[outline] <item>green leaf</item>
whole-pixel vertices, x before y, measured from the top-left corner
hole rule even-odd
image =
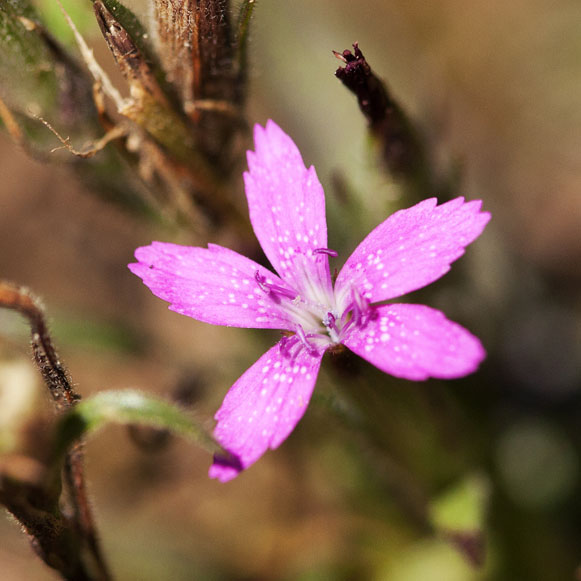
[[[486,542],[484,532],[490,493],[490,486],[488,481],[483,475],[473,474],[466,477],[430,503],[431,520],[441,537],[458,550],[473,566],[480,567],[484,564],[486,552]]]
[[[35,3],[41,18],[47,29],[61,42],[70,47],[75,46],[74,35],[63,16],[61,5],[71,17],[79,31],[84,35],[88,35],[95,34],[94,17],[89,3],[76,0],[60,0],[60,2],[53,0],[42,0]]]
[[[58,143],[53,134],[38,119],[43,118],[73,141],[86,142],[100,137],[103,132],[93,100],[93,81],[72,56],[62,47],[45,26],[31,4],[25,0],[20,1],[0,0],[0,96],[5,106],[5,115],[11,115],[12,123],[20,128],[11,135],[29,150],[47,155]]]
[[[60,145],[57,139],[37,118],[42,117],[79,148],[100,138],[104,134],[93,100],[93,82],[89,75],[65,49],[53,38],[28,0],[0,0],[0,127],[9,131],[13,139],[34,155],[48,161],[69,162],[81,173],[84,181],[102,196],[143,215],[152,216],[153,210],[141,181],[128,174],[127,164],[111,146],[96,157],[82,162],[67,153],[52,153],[53,148]]]
[[[32,29],[33,24],[39,19],[31,3],[24,1],[18,2],[0,0],[0,49],[2,56],[0,60],[0,94],[11,107],[41,115],[57,106],[58,86],[55,70],[55,60],[43,38]]]
[[[64,455],[73,442],[80,438],[91,434],[110,423],[142,425],[167,430],[174,434],[187,438],[211,453],[227,454],[200,423],[178,407],[166,401],[145,394],[135,390],[122,390],[101,392],[80,402],[64,415],[57,426],[55,452],[57,458]]]
[[[489,494],[489,485],[486,479],[480,475],[470,475],[432,501],[430,507],[432,516],[432,520],[437,527],[448,529],[478,529],[482,527],[485,520]]]

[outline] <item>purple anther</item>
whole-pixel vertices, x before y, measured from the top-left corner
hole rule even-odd
[[[300,324],[297,324],[296,331],[296,336],[309,353],[314,353],[317,351],[315,347],[310,343],[309,344],[308,337],[312,335],[305,334],[304,330]]]
[[[255,274],[255,279],[261,290],[266,294],[270,294],[274,295],[278,299],[280,295],[292,300],[296,298],[297,294],[296,292],[278,285],[266,282],[266,278],[259,273],[257,270]]]
[[[292,348],[299,340],[296,335],[289,337],[284,335],[279,343],[280,351],[283,357],[290,357]]]
[[[266,282],[266,278],[260,274],[258,270],[257,270],[255,274],[255,279],[261,290],[267,294],[269,294],[270,291],[269,286]]]
[[[325,254],[333,257],[337,257],[338,253],[335,251],[331,249],[325,248],[318,248],[313,250],[313,254]]]
[[[338,329],[336,325],[336,317],[330,312],[328,312],[326,318],[322,321],[325,326],[326,327],[338,333]]]

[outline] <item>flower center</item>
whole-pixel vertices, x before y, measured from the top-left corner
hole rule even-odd
[[[295,346],[306,349],[314,354],[320,349],[325,349],[333,345],[340,343],[341,329],[343,322],[332,305],[316,303],[300,295],[293,289],[269,282],[256,270],[255,279],[257,284],[263,293],[289,315],[290,320],[294,323],[294,329],[290,329],[296,333],[291,337],[284,337],[280,347],[288,355]],[[318,249],[327,252],[334,252],[327,249]]]
[[[289,330],[293,335],[283,337],[280,344],[281,351],[284,356],[291,357],[303,349],[314,355],[320,352],[341,343],[346,332],[353,327],[364,327],[373,316],[374,311],[370,304],[369,300],[362,295],[357,287],[353,286],[351,290],[351,299],[347,306],[342,313],[338,313],[335,305],[318,303],[301,296],[295,289],[268,282],[265,276],[256,271],[255,276],[256,283],[264,294],[281,308],[289,317],[293,324],[293,328]],[[317,249],[317,253],[335,253],[327,249]]]

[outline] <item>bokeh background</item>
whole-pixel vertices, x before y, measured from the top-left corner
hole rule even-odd
[[[298,143],[307,164],[314,164],[327,193],[331,245],[344,258],[373,226],[409,201],[376,159],[355,100],[332,74],[339,64],[332,54],[358,41],[369,62],[421,129],[435,168],[458,173],[458,193],[482,201],[494,220],[447,277],[411,298],[439,307],[481,337],[490,355],[479,373],[463,381],[414,384],[389,378],[348,357],[326,362],[316,399],[290,440],[229,485],[208,480],[209,455],[178,439],[154,450],[120,427],[107,428],[88,443],[87,456],[91,492],[105,549],[118,580],[372,579],[393,581],[572,580],[581,578],[581,293],[581,4],[576,0],[459,1],[381,0],[345,1],[270,0],[257,5],[251,39],[250,121],[276,120]],[[0,137],[0,277],[28,286],[44,300],[61,356],[81,394],[130,387],[169,397],[178,393],[208,425],[229,386],[277,337],[268,333],[212,327],[172,313],[125,269],[136,247],[154,239],[196,244],[209,242],[186,228],[154,225],[101,200],[65,165],[34,162],[2,133]],[[38,395],[38,406],[49,407],[31,362],[26,326],[15,314],[0,312],[0,422],[9,422],[11,405],[24,392]],[[34,555],[17,525],[8,516],[0,518],[0,572],[4,581],[57,579]],[[453,528],[482,531],[487,554],[484,566],[476,569],[449,539],[423,532],[414,519],[417,491],[428,499],[430,510]],[[364,442],[327,404],[339,379],[357,402],[370,413],[387,455],[379,462]],[[104,66],[113,67],[89,8],[75,16]],[[67,36],[51,1],[43,0],[41,7]],[[128,4],[146,20],[149,12],[145,0]],[[357,212],[345,205],[345,195],[356,202]],[[228,243],[229,234],[222,231],[217,242]]]

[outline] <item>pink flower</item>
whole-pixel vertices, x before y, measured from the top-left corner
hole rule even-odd
[[[256,461],[268,449],[277,448],[290,434],[306,410],[325,351],[342,344],[386,373],[411,380],[461,377],[476,370],[486,353],[478,339],[440,312],[425,305],[381,303],[423,287],[443,276],[464,252],[464,248],[481,234],[491,215],[480,211],[481,201],[465,202],[461,197],[439,206],[433,197],[409,209],[398,211],[374,229],[358,246],[339,273],[333,287],[328,258],[337,254],[328,248],[324,193],[313,167],[306,169],[297,146],[274,122],[268,121],[265,128],[255,126],[255,152],[247,152],[249,171],[244,174],[251,223],[264,252],[278,275],[234,251],[213,244],[204,249],[159,242],[136,249],[137,263],[128,266],[156,296],[169,302],[172,310],[207,323],[238,327],[280,329],[288,332],[234,383],[216,416],[215,436],[237,461],[215,458],[209,476],[226,482]]]

